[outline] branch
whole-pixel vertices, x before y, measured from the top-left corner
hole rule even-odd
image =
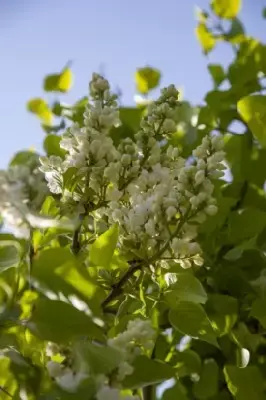
[[[76,255],[78,254],[81,248],[80,238],[81,224],[74,232],[72,242],[72,247],[71,245],[72,252]]]
[[[112,301],[118,297],[122,292],[123,287],[134,274],[134,273],[142,268],[142,262],[139,260],[135,260],[130,263],[131,264],[127,271],[121,277],[116,283],[112,285],[112,289],[108,296],[106,298],[102,303],[102,306],[103,310],[106,310],[106,306]]]
[[[9,397],[12,398],[14,397],[2,386],[0,386],[0,390]]]
[[[155,387],[150,385],[150,386],[143,387],[143,400],[154,400],[155,388]]]

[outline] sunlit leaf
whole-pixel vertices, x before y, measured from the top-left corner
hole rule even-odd
[[[207,27],[204,23],[199,23],[196,29],[196,35],[200,43],[204,53],[207,54],[215,47],[216,41],[214,37]]]
[[[82,337],[84,336],[100,338],[102,335],[101,329],[93,322],[91,317],[87,316],[84,312],[78,310],[68,303],[56,300],[51,300],[44,298],[40,298],[34,305],[32,316],[27,325],[30,330],[39,337],[45,340],[49,340],[58,343],[62,343]]]
[[[199,304],[186,301],[182,301],[176,305],[175,309],[170,310],[169,315],[169,320],[172,326],[176,329],[185,334],[194,338],[203,340],[217,346],[216,336],[214,331],[208,318],[202,306]]]
[[[159,85],[161,77],[161,75],[160,71],[154,68],[148,66],[146,67],[137,69],[136,73],[135,74],[135,79],[137,90],[138,92],[142,94],[146,94],[151,90],[155,88]]]
[[[263,147],[266,147],[266,97],[261,95],[254,95],[252,96],[248,96],[240,100],[237,104],[238,111],[243,119],[248,125],[255,138],[258,140]]]
[[[175,274],[175,278],[176,282],[170,285],[165,294],[165,298],[173,308],[179,301],[188,301],[198,303],[205,303],[207,299],[207,295],[204,289],[199,280],[189,273],[178,273],[180,274]]]
[[[110,229],[105,232],[95,240],[90,249],[90,253],[89,258],[91,264],[95,266],[99,266],[107,268],[109,267],[117,245],[119,229],[118,224],[114,224]]]
[[[229,19],[235,18],[238,14],[240,11],[242,4],[242,0],[212,0],[211,5],[212,8],[216,15],[222,18]]]
[[[37,116],[41,119],[41,121],[48,125],[52,125],[53,115],[46,101],[40,98],[33,98],[35,99],[31,99],[27,104],[27,107],[28,111],[29,111]]]
[[[44,90],[50,92],[50,91],[61,92],[65,92],[69,91],[73,83],[73,75],[71,69],[67,67],[63,69],[61,73],[48,75],[44,80]]]

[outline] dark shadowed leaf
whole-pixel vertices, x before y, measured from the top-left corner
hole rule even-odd
[[[131,375],[127,376],[122,383],[123,387],[131,389],[138,388],[150,385],[154,385],[171,378],[175,375],[175,371],[169,364],[161,362],[156,360],[150,359],[145,356],[138,356],[133,363],[134,371]]]

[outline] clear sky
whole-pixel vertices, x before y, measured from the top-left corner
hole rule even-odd
[[[93,71],[98,71],[103,67],[105,74],[114,86],[119,86],[123,93],[122,102],[127,105],[133,104],[134,88],[134,69],[148,64],[160,69],[163,73],[162,85],[173,83],[185,89],[185,97],[194,103],[201,102],[206,91],[211,88],[211,82],[206,68],[207,62],[219,62],[226,65],[232,56],[231,50],[225,45],[220,45],[208,59],[203,56],[194,34],[195,23],[194,8],[196,4],[202,8],[207,8],[209,0],[75,0],[0,0],[0,47],[1,53],[0,75],[1,107],[0,111],[1,125],[0,168],[5,167],[14,152],[32,147],[40,150],[44,134],[37,119],[26,111],[25,104],[32,97],[43,96],[42,79],[46,74],[60,71],[68,60],[73,60],[73,70],[75,74],[75,86],[63,100],[71,103],[86,94],[88,81]],[[244,23],[248,32],[256,37],[266,40],[266,21],[261,18],[261,10],[266,4],[266,0],[243,0],[244,5],[240,16]],[[52,101],[54,97],[46,94],[46,99]]]

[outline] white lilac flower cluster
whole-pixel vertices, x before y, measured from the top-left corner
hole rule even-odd
[[[46,193],[48,192],[46,184],[41,173],[38,168],[30,168],[30,166],[24,165],[10,166],[6,171],[0,171],[0,214],[2,217],[6,226],[11,229],[15,236],[20,237],[29,237],[29,226],[25,219],[25,215],[29,209],[35,209],[39,207]]]
[[[173,85],[162,90],[159,99],[148,106],[147,111],[140,124],[140,130],[135,135],[134,140],[130,138],[122,139],[116,148],[110,135],[111,128],[119,124],[119,116],[116,97],[110,93],[109,83],[99,75],[94,74],[90,86],[90,99],[84,115],[84,127],[80,127],[76,124],[63,136],[60,146],[68,152],[64,160],[59,157],[41,157],[41,169],[44,173],[50,189],[53,193],[62,193],[62,199],[69,198],[69,191],[63,189],[63,175],[70,167],[75,167],[78,183],[72,195],[72,199],[85,208],[86,202],[93,205],[89,210],[96,210],[94,217],[107,217],[110,224],[116,223],[120,225],[120,240],[123,248],[128,247],[143,258],[155,260],[157,253],[161,256],[170,256],[178,260],[185,267],[190,266],[192,260],[199,266],[202,262],[199,245],[195,240],[197,234],[197,224],[218,211],[213,194],[214,186],[213,181],[222,176],[224,154],[222,150],[223,140],[217,136],[204,138],[201,145],[193,151],[193,161],[189,166],[186,159],[179,156],[178,149],[170,145],[168,139],[176,130],[177,123],[176,118],[179,105],[178,92]]]
[[[106,345],[113,348],[121,353],[122,358],[115,374],[112,373],[113,388],[108,385],[108,377],[101,375],[94,376],[97,387],[97,392],[96,396],[97,400],[113,399],[114,400],[139,400],[139,396],[125,396],[121,395],[121,383],[126,376],[133,373],[133,369],[132,364],[136,356],[147,351],[151,350],[154,344],[155,332],[149,321],[136,319],[129,322],[126,330],[114,338],[108,340]],[[76,392],[81,382],[90,376],[90,366],[84,366],[77,371],[70,367],[51,360],[47,364],[47,369],[49,374],[63,390],[70,392]],[[60,353],[60,347],[53,343],[48,343],[45,354],[49,357]]]
[[[84,127],[80,128],[76,123],[63,136],[59,146],[68,152],[64,160],[59,157],[54,156],[50,157],[41,157],[40,161],[42,165],[41,169],[44,173],[50,189],[53,193],[63,193],[63,175],[69,168],[73,167],[77,169],[77,174],[80,178],[80,196],[84,195],[87,189],[91,189],[91,196],[90,201],[96,201],[103,197],[103,191],[106,191],[107,186],[110,182],[109,175],[115,174],[112,163],[118,159],[119,154],[114,145],[112,140],[108,135],[111,128],[119,124],[119,114],[116,100],[117,96],[110,93],[109,82],[97,74],[94,74],[90,85],[90,99],[92,100],[88,105],[84,114]]]
[[[121,381],[128,375],[132,374],[133,370],[131,365],[135,357],[141,353],[142,351],[146,351],[152,349],[154,342],[155,331],[151,326],[150,321],[139,319],[135,319],[128,322],[127,330],[120,334],[116,337],[108,340],[107,344],[112,347],[121,352],[123,356],[123,360],[119,366],[118,371],[117,379]]]
[[[172,256],[178,259],[183,266],[190,266],[189,258],[199,265],[202,261],[199,256],[200,248],[195,239],[197,235],[197,224],[209,216],[215,215],[217,211],[216,201],[213,195],[214,186],[212,181],[222,176],[224,167],[222,163],[224,156],[222,149],[223,143],[221,137],[212,137],[206,136],[200,146],[193,151],[194,163],[188,166],[186,160],[178,156],[177,149],[170,146],[165,150],[156,142],[153,149],[138,176],[125,188],[126,195],[122,201],[111,201],[107,213],[110,223],[119,223],[122,233],[132,249],[133,245],[145,257],[151,259],[157,251],[166,248],[164,243],[169,243]],[[168,255],[167,250],[159,255]]]

